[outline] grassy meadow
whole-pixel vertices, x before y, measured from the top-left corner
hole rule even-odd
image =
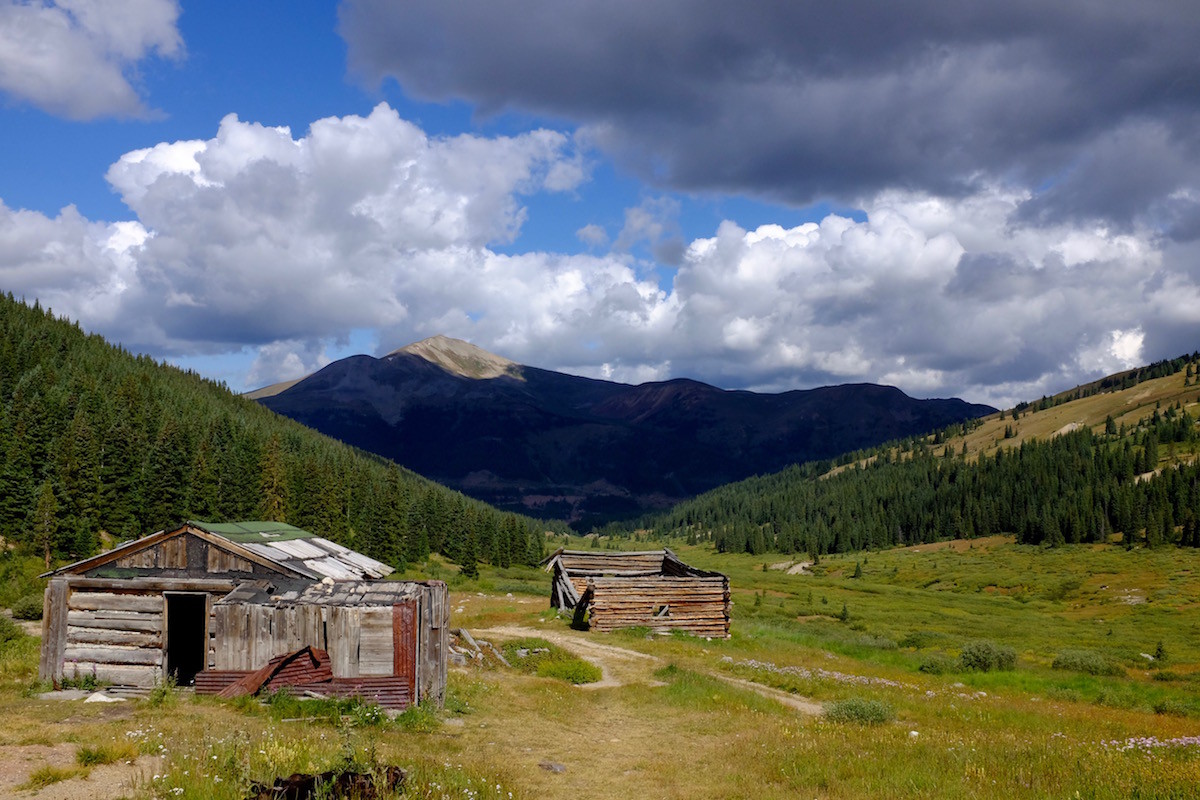
[[[734,599],[732,638],[652,637],[638,630],[602,635],[576,632],[547,609],[548,575],[528,568],[489,570],[474,582],[459,579],[455,568],[435,561],[421,571],[451,580],[454,623],[495,644],[546,638],[602,668],[606,679],[598,688],[492,660],[452,669],[446,709],[416,709],[391,722],[363,707],[289,700],[222,702],[169,690],[130,703],[97,705],[35,699],[36,639],[18,635],[0,649],[0,757],[63,741],[76,747],[76,764],[28,776],[17,796],[31,796],[36,786],[72,786],[100,763],[152,756],[145,777],[122,789],[127,798],[241,798],[248,782],[343,764],[397,764],[411,769],[405,797],[824,798],[1196,797],[1200,769],[1200,555],[1180,548],[1126,551],[1118,546],[1022,547],[1000,537],[826,558],[795,575],[785,558],[721,555],[703,548],[672,545],[684,560],[731,575]],[[961,659],[982,650],[1012,659],[1012,669],[965,671]],[[804,698],[826,709],[818,716],[786,704],[780,698]]]

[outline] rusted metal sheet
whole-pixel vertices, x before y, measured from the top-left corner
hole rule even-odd
[[[393,666],[392,674],[404,681],[409,697],[415,697],[417,692],[418,641],[417,636],[417,604],[415,600],[392,605]]]
[[[325,651],[310,647],[305,647],[298,651],[273,658],[263,667],[226,686],[217,693],[220,698],[231,698],[256,693],[262,689],[315,683],[332,679],[329,654]]]

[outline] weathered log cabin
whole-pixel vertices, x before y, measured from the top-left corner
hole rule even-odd
[[[679,630],[706,637],[729,637],[730,595],[728,578],[720,573],[701,570],[685,564],[670,549],[654,551],[626,552],[577,551],[560,549],[543,561],[543,566],[552,573],[551,607],[573,612],[576,624],[601,631],[644,626],[659,632]]]
[[[425,697],[440,703],[444,693],[448,605],[446,585],[440,581],[418,582],[381,581],[392,568],[329,540],[280,522],[211,523],[191,521],[175,529],[161,531],[51,572],[45,593],[40,677],[44,680],[89,676],[118,686],[149,687],[172,675],[179,685],[191,685],[204,672],[250,672],[263,667],[273,657],[308,646],[330,652],[336,679],[399,677],[411,703]]]

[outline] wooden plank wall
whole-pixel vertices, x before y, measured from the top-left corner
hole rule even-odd
[[[207,548],[206,557],[206,569],[208,573],[218,574],[230,572],[238,572],[253,573],[254,565],[249,561],[239,556],[223,550],[210,544]]]
[[[693,578],[660,577],[656,578],[592,578],[591,627],[602,632],[626,627],[646,626],[656,630],[684,630],[699,636],[724,637],[729,633],[729,593],[727,580],[720,578]],[[655,611],[665,607],[665,615],[656,615]]]
[[[251,604],[215,604],[213,613],[214,653],[211,668],[222,671],[232,670],[251,671],[262,667],[274,657],[296,651],[308,645],[326,650],[325,619],[322,607],[314,605],[292,606],[274,606]]]
[[[172,569],[185,570],[187,566],[187,538],[183,536],[168,539],[119,559],[114,562],[115,566],[123,568],[161,569]]]
[[[359,639],[358,668],[356,674],[336,677],[384,676],[394,674],[393,609],[389,606],[377,606],[361,608]]]

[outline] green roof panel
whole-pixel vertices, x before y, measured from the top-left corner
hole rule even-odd
[[[286,523],[267,521],[246,521],[231,523],[213,523],[191,520],[188,524],[223,537],[233,542],[241,544],[260,542],[283,541],[314,538],[314,534]]]

